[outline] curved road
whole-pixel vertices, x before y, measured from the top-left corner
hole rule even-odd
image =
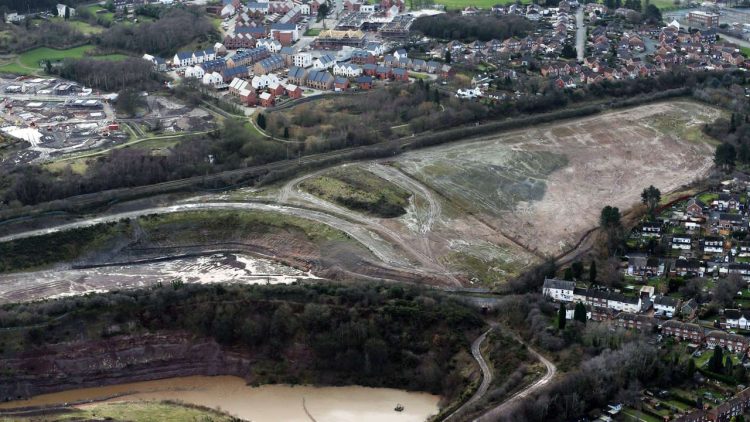
[[[501,415],[513,405],[517,400],[525,398],[547,385],[556,375],[557,369],[555,365],[524,342],[519,339],[515,339],[526,346],[531,353],[540,361],[544,364],[547,372],[544,376],[532,384],[503,401],[502,403],[486,412],[481,416],[474,420],[474,422],[491,422],[500,420]]]
[[[455,416],[464,410],[470,405],[483,397],[486,393],[492,381],[492,373],[481,353],[481,346],[489,333],[494,328],[490,328],[477,338],[471,345],[471,351],[472,355],[478,364],[482,372],[482,380],[477,390],[470,399],[449,415],[443,419],[443,422],[454,420]]]

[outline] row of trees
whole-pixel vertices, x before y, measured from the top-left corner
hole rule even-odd
[[[414,389],[440,394],[449,399],[455,398],[468,383],[455,359],[458,353],[469,348],[469,341],[483,325],[476,311],[442,294],[413,287],[351,284],[341,285],[322,283],[312,285],[260,286],[220,285],[207,286],[177,283],[150,289],[76,297],[0,310],[0,323],[11,324],[33,321],[41,323],[55,319],[55,331],[42,336],[34,335],[34,330],[15,330],[13,336],[21,332],[27,340],[26,348],[64,341],[80,341],[83,332],[84,341],[96,341],[105,336],[96,328],[126,321],[126,330],[134,334],[145,332],[189,332],[201,337],[210,338],[240,354],[251,356],[256,364],[248,366],[249,377],[259,382],[312,382],[326,384],[354,384]]]
[[[120,61],[99,60],[86,58],[84,59],[66,59],[60,67],[50,69],[63,78],[77,81],[87,86],[106,91],[119,91],[129,89],[155,89],[159,87],[161,77],[155,72],[151,63],[139,58],[130,58]]]
[[[469,41],[475,40],[486,41],[494,39],[504,40],[513,36],[524,37],[533,29],[533,25],[527,20],[519,16],[512,15],[492,16],[483,15],[463,16],[457,13],[449,13],[420,17],[413,22],[411,30],[433,38]]]
[[[218,33],[210,21],[199,8],[189,8],[173,7],[166,10],[157,21],[132,25],[117,25],[95,37],[95,42],[100,48],[106,50],[124,50],[140,54],[147,53],[168,56],[174,55],[179,48],[194,42],[203,42],[212,46],[211,42],[219,39]]]

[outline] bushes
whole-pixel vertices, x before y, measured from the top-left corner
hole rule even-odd
[[[412,25],[411,30],[420,32],[425,35],[435,38],[457,40],[472,40],[489,41],[493,39],[506,39],[514,36],[522,38],[526,36],[533,28],[531,23],[522,17],[513,15],[497,16],[462,16],[458,14],[441,14],[432,16],[424,16],[416,19]]]
[[[144,332],[187,331],[199,336],[207,336],[238,353],[252,355],[254,363],[249,369],[251,378],[261,383],[282,379],[293,379],[326,384],[355,384],[416,389],[439,394],[459,394],[462,389],[443,380],[449,380],[465,386],[466,381],[460,374],[463,369],[455,365],[454,355],[469,348],[469,340],[483,324],[476,311],[442,294],[412,286],[399,286],[398,299],[392,285],[343,285],[323,283],[312,285],[246,286],[234,285],[181,285],[60,299],[47,303],[4,306],[0,318],[11,322],[15,313],[26,313],[25,320],[52,321],[50,304],[56,304],[55,309],[67,309],[69,314],[54,321],[56,329],[43,337],[20,329],[20,335],[30,336],[36,344],[75,340],[97,340],[103,337],[102,331],[87,328],[112,325],[116,319],[129,322],[121,325],[126,335]],[[0,342],[11,333],[0,330]],[[72,334],[65,335],[67,327],[77,327]]]

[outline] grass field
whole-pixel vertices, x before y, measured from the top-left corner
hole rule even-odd
[[[102,420],[127,421],[137,422],[158,421],[170,422],[195,421],[228,422],[235,420],[230,416],[213,410],[190,406],[186,406],[170,402],[117,402],[113,403],[101,403],[82,406],[74,412],[54,416],[54,420],[59,421]],[[9,418],[0,418],[0,421],[17,421],[21,419]]]
[[[92,6],[88,6],[88,9],[94,16],[104,18],[102,19],[111,23],[114,19],[114,13],[106,11],[107,10],[98,5],[90,5]],[[105,11],[101,13],[96,13],[100,11]]]
[[[357,211],[364,211],[375,216],[387,218],[399,216],[404,213],[410,196],[409,192],[361,168],[353,166],[346,166],[333,169],[317,177],[305,181],[299,186],[303,189],[326,200]]]
[[[489,9],[493,6],[499,4],[505,5],[515,3],[515,0],[439,0],[435,3],[444,5],[447,10],[459,10],[471,6],[483,9]],[[532,2],[529,0],[521,0],[521,4],[528,4]]]
[[[55,62],[70,58],[76,59],[85,57],[87,53],[93,50],[95,46],[86,45],[64,50],[58,50],[45,47],[37,48],[26,52],[20,55],[15,62],[9,63],[0,67],[0,73],[32,74],[40,72],[39,62],[42,60],[48,60]],[[123,60],[129,56],[119,54],[109,54],[111,55],[89,56],[98,60]]]
[[[310,28],[303,34],[306,36],[317,36],[320,34],[321,30],[322,29],[314,28]]]

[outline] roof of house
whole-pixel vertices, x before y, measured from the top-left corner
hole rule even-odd
[[[663,306],[676,307],[680,300],[669,296],[659,295],[660,296],[655,296],[653,299],[653,303],[656,304]]]
[[[336,77],[334,80],[334,84],[340,85],[343,84],[348,84],[348,79],[344,77]]]
[[[371,84],[373,80],[371,76],[360,76],[355,79],[355,82],[359,84]]]
[[[333,76],[329,72],[321,70],[313,70],[308,74],[307,78],[309,82],[329,83],[333,81]]]
[[[291,47],[282,47],[280,51],[279,50],[279,54],[284,55],[293,55],[294,53],[294,49]]]
[[[271,30],[277,30],[286,31],[295,30],[297,29],[297,25],[292,23],[276,23],[271,25]]]
[[[295,66],[293,66],[289,68],[288,75],[289,78],[301,78],[305,76],[305,72],[306,72],[304,68]]]
[[[543,288],[555,289],[572,290],[575,288],[575,282],[569,281],[553,278],[546,278],[543,285]]]

